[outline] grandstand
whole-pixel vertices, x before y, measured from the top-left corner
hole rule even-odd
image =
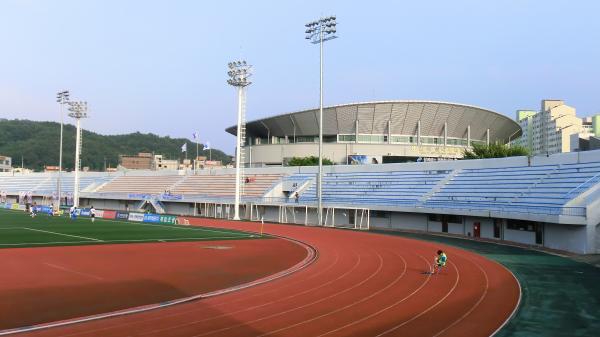
[[[520,157],[496,159],[374,165],[337,165],[326,167],[323,179],[323,200],[331,225],[351,225],[357,221],[351,210],[370,210],[369,223],[371,228],[404,229],[447,233],[516,242],[582,253],[596,253],[600,247],[600,232],[597,228],[600,218],[600,150],[530,158]],[[156,172],[152,171],[133,171],[110,173],[87,173],[82,178],[82,205],[92,204],[101,209],[125,210],[145,205],[145,199],[154,206],[157,213],[227,217],[230,213],[215,210],[233,206],[235,177],[233,168],[217,170]],[[316,167],[245,168],[242,183],[242,218],[310,224],[316,222]],[[21,175],[0,174],[0,191],[6,191],[9,199],[13,201],[18,193],[31,191],[34,196],[41,197],[53,193],[56,187],[56,175],[52,173],[36,173]],[[72,191],[72,175],[64,174],[63,191]]]

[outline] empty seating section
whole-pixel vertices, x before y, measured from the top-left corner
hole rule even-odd
[[[289,195],[292,196],[297,191],[299,194],[303,191],[298,191],[298,190],[302,188],[305,184],[306,182],[310,181],[312,186],[316,180],[316,174],[312,173],[312,174],[308,173],[310,174],[294,174],[287,176],[282,177],[281,181],[284,183],[286,182],[290,182],[294,184],[294,189],[290,191]]]
[[[190,175],[180,182],[171,192],[175,194],[188,194],[212,196],[222,196],[233,197],[235,193],[235,175]],[[277,182],[279,182],[282,176],[281,174],[262,174],[260,175],[245,175],[243,183],[243,192],[242,196],[251,197],[261,197]]]
[[[323,201],[328,202],[339,202],[344,203],[393,205],[398,204],[415,204],[449,173],[446,171],[397,171],[393,172],[364,172],[342,173],[328,173],[323,176]],[[316,199],[316,184],[312,184],[300,197],[301,201],[312,201]]]
[[[0,176],[0,191],[6,191],[10,193],[27,192],[31,191],[33,193],[37,195],[49,195],[57,191],[57,176],[24,175],[22,176]],[[87,187],[93,184],[101,184],[114,178],[107,176],[85,176],[80,178],[80,190],[83,190]],[[73,192],[74,188],[74,179],[72,175],[66,175],[62,177],[61,184],[61,189],[63,193]]]
[[[173,185],[184,177],[176,175],[165,176],[123,176],[117,177],[102,187],[97,192],[105,193],[109,192],[114,193],[163,193],[168,190],[170,190]]]
[[[432,206],[455,207],[466,204],[470,207],[493,209],[500,207],[528,207],[532,206],[553,207],[560,207],[583,192],[593,184],[600,173],[600,163],[585,163],[583,164],[570,164],[518,167],[487,169],[464,169],[459,172],[437,192],[427,199],[426,204]]]

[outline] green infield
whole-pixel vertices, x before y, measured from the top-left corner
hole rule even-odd
[[[66,217],[52,217],[45,214],[39,214],[33,218],[24,212],[0,209],[0,248],[34,247],[49,246],[103,244],[126,243],[189,241],[228,240],[259,238],[258,235],[223,229],[216,229],[178,225],[134,222],[103,219],[97,219],[93,224],[90,218],[82,217],[72,220]]]

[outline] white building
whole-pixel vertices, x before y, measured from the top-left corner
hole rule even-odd
[[[525,147],[530,150],[531,155],[547,155],[571,151],[571,134],[584,133],[594,129],[589,123],[585,123],[582,119],[577,117],[575,108],[568,106],[561,100],[543,100],[541,106],[541,111],[521,110],[517,110],[517,121],[520,125],[523,133],[521,138],[516,143]],[[592,118],[589,122],[597,120],[597,118]]]
[[[10,172],[12,169],[12,161],[11,157],[4,156],[0,156],[0,172]]]
[[[173,160],[163,159],[163,155],[154,155],[153,166],[153,170],[178,170],[179,168],[179,161],[177,160]]]

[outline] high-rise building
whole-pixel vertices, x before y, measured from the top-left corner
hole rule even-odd
[[[600,133],[600,116],[596,116],[583,120],[577,117],[575,108],[568,106],[561,100],[552,100],[548,99],[541,102],[541,110],[538,112],[530,110],[518,110],[516,116],[523,132],[522,137],[514,142],[529,149],[531,155],[548,155],[556,153],[567,152],[571,151],[571,135],[575,134],[591,132],[595,131],[592,121],[596,121],[596,126]]]

